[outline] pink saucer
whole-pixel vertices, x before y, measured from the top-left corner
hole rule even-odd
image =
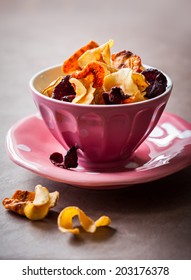
[[[191,124],[190,124],[176,115],[164,112],[157,126],[140,147],[138,148],[130,162],[120,170],[112,170],[109,172],[96,172],[85,169],[79,166],[78,168],[69,170],[59,168],[55,166],[50,162],[49,157],[53,152],[59,152],[65,155],[66,151],[50,133],[39,115],[33,115],[26,118],[15,124],[9,131],[7,135],[7,147],[10,158],[17,164],[43,177],[68,184],[91,189],[106,189],[126,187],[127,186],[152,181],[164,177],[180,170],[191,164]]]

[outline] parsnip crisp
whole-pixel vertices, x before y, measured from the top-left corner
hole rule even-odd
[[[90,233],[94,233],[98,227],[104,226],[108,226],[111,222],[110,218],[107,216],[102,216],[97,220],[95,221],[88,216],[79,208],[74,206],[70,206],[63,209],[60,213],[57,221],[59,230],[62,232],[69,232],[73,234],[78,234],[81,232],[80,231],[78,227],[73,227],[73,221],[72,219],[76,216],[78,217],[80,224],[85,231]]]
[[[59,197],[59,193],[57,191],[50,193],[49,193],[48,189],[40,185],[37,185],[34,192],[24,191],[22,190],[18,190],[13,194],[12,198],[5,198],[2,202],[5,208],[10,210],[20,215],[25,216],[29,219],[32,220],[40,220],[44,218],[45,218],[49,211],[49,209],[54,207]]]

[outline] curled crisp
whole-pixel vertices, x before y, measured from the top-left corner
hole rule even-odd
[[[87,80],[81,79],[72,78],[71,77],[70,82],[73,86],[75,89],[76,95],[74,99],[73,98],[72,103],[85,104],[90,104],[93,102],[94,98],[94,94],[96,89],[91,85],[94,83],[85,81]]]
[[[80,224],[86,232],[93,233],[96,231],[97,227],[106,226],[108,226],[111,222],[110,218],[106,216],[101,216],[98,220],[94,221],[88,216],[79,208],[74,206],[70,206],[63,209],[60,213],[57,221],[58,227],[61,232],[69,232],[75,234],[79,234],[80,232],[79,228],[75,227],[73,227],[73,223],[72,219],[76,216],[78,217]]]
[[[95,61],[93,61],[86,65],[86,67],[84,67],[84,69],[79,72],[76,72],[71,75],[73,78],[80,79],[84,78],[85,79],[90,83],[93,83],[93,87],[96,88],[101,88],[103,84],[104,79],[106,72],[105,74],[105,70],[104,66],[99,63]]]
[[[112,54],[111,58],[112,60],[112,64],[115,68],[119,69],[124,68],[130,68],[134,71],[136,72],[140,72],[144,69],[142,65],[140,56],[136,55],[129,51],[124,50],[124,51],[119,52],[115,54]]]
[[[105,92],[110,92],[112,88],[117,86],[118,87],[122,89],[125,95],[126,94],[133,98],[131,98],[124,103],[130,103],[133,99],[133,102],[143,101],[145,99],[144,96],[146,92],[145,91],[148,85],[148,84],[145,79],[145,77],[141,74],[133,72],[133,70],[129,68],[122,68],[117,71],[117,72],[107,75],[104,79],[103,90],[104,88]]]
[[[90,50],[87,50],[83,55],[79,57],[78,61],[78,65],[83,69],[88,64],[93,61],[103,62],[104,63],[110,66],[111,62],[110,48],[113,46],[114,42],[113,40],[109,40],[109,41],[102,45]]]
[[[63,63],[62,70],[64,74],[69,74],[75,71],[80,70],[80,66],[78,62],[78,59],[87,51],[98,47],[99,46],[96,42],[92,41],[88,42],[85,46],[82,47],[78,50],[72,55]]]
[[[5,208],[10,210],[20,215],[25,216],[29,219],[32,220],[39,220],[45,218],[49,211],[49,209],[54,207],[59,197],[59,193],[57,191],[50,193],[49,193],[48,189],[38,184],[35,188],[35,192],[30,192],[21,190],[17,190],[13,195],[12,198],[5,198],[2,202]]]

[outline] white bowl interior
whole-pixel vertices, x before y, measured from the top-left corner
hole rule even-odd
[[[31,82],[31,84],[37,91],[41,92],[52,82],[60,76],[64,76],[63,75],[61,68],[61,65],[53,67],[52,67],[40,72],[35,75]]]

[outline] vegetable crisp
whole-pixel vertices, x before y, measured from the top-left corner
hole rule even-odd
[[[40,220],[45,218],[49,211],[49,209],[54,207],[59,197],[59,193],[57,191],[50,193],[49,192],[47,188],[40,185],[37,185],[34,192],[25,191],[21,190],[17,190],[13,195],[12,198],[5,198],[2,202],[5,208],[10,210],[20,215],[25,216],[29,219],[32,220]]]
[[[65,208],[60,212],[60,213],[57,221],[59,230],[62,232],[69,232],[75,234],[79,234],[80,232],[79,228],[75,227],[73,227],[73,221],[72,219],[76,216],[77,216],[79,220],[81,225],[85,231],[90,233],[94,233],[98,227],[110,225],[111,221],[109,217],[107,216],[101,216],[98,220],[94,221],[88,216],[79,208],[74,206],[70,206]]]

